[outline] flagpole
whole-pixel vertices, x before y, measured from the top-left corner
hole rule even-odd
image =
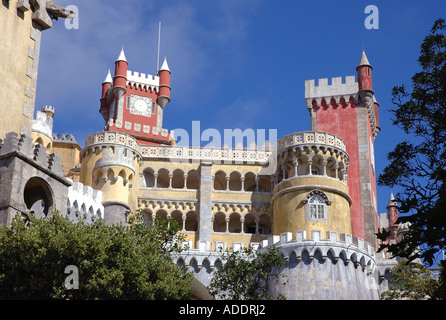
[[[159,21],[159,26],[158,41],[158,46],[157,61],[157,72],[159,69],[159,63],[160,47],[160,42],[161,26],[161,21]]]

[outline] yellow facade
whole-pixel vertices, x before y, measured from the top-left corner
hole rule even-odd
[[[52,148],[52,139],[51,139],[47,136],[44,134],[37,132],[32,131],[32,139],[34,144],[39,144],[45,147],[46,147],[48,152],[51,152]],[[64,158],[68,159],[71,157],[64,155]],[[59,154],[61,153],[55,152]]]
[[[5,134],[9,132],[19,132],[30,133],[33,118],[35,94],[37,75],[38,58],[40,46],[40,31],[37,25],[33,25],[31,17],[32,11],[23,12],[17,9],[17,0],[3,1],[0,12],[0,28],[2,31],[2,42],[0,46],[0,126],[0,139],[3,139]]]
[[[114,201],[127,204],[132,212],[142,211],[148,224],[157,218],[173,218],[180,224],[190,249],[198,249],[202,224],[206,223],[210,229],[210,250],[214,250],[222,243],[229,249],[236,244],[247,247],[252,243],[259,243],[271,236],[287,232],[305,231],[309,236],[313,230],[351,234],[350,209],[351,200],[348,194],[347,180],[348,159],[343,142],[336,137],[337,146],[330,143],[301,142],[297,144],[285,145],[281,138],[278,143],[278,153],[270,153],[270,157],[277,157],[277,164],[273,174],[265,174],[266,163],[239,161],[215,161],[210,164],[210,185],[203,184],[204,174],[202,162],[192,158],[174,159],[168,156],[178,151],[174,146],[144,146],[137,144],[131,136],[120,133],[102,132],[93,135],[87,139],[87,147],[82,151],[80,181],[84,184],[102,191],[103,202]],[[323,135],[330,141],[335,141],[322,132],[295,133],[302,137]],[[201,206],[210,208],[208,220],[203,221]],[[311,206],[320,209],[321,217],[312,217]],[[203,196],[207,192],[211,200],[203,204]],[[321,203],[311,204],[313,194]],[[121,143],[103,143],[108,140]],[[159,154],[164,156],[146,156],[150,154]]]
[[[350,211],[350,199],[346,185],[331,178],[315,176],[313,177],[299,177],[284,181],[276,187],[273,199],[273,211],[282,213],[274,216],[274,224],[273,234],[280,234],[286,232],[291,232],[295,236],[295,231],[304,230],[310,236],[312,230],[320,230],[324,235],[326,231],[334,231],[340,233],[351,234]],[[327,217],[326,221],[308,221],[308,205],[305,201],[309,193],[315,189],[324,192],[331,203],[327,207]]]

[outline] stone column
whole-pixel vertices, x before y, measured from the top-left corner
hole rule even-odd
[[[184,184],[183,189],[187,189],[187,181],[188,175],[187,174],[183,174],[184,182]]]
[[[212,191],[213,187],[212,182],[213,182],[212,175],[212,162],[202,161],[201,164],[200,176],[199,199],[199,229],[198,227],[199,238],[198,243],[206,243],[206,250],[210,250],[211,248],[212,217]],[[199,247],[199,244],[196,245]]]

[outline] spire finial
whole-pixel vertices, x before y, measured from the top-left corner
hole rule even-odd
[[[109,68],[108,73],[103,83],[112,83],[113,79],[112,79],[110,70]]]
[[[387,208],[388,207],[393,206],[397,207],[398,206],[394,197],[393,192],[391,192],[390,198],[388,204]]]
[[[370,63],[369,62],[365,53],[364,49],[363,49],[360,61],[358,67],[361,66],[366,65],[371,67]]]
[[[166,57],[165,56],[164,61],[159,71],[166,70],[170,72],[170,70],[168,66]]]
[[[122,49],[118,58],[117,61],[123,61],[127,62],[124,52],[124,49],[122,45]]]

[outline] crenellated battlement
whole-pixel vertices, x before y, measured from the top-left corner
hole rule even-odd
[[[159,87],[159,77],[148,74],[142,73],[137,72],[128,70],[127,73],[127,84],[129,84],[132,86],[136,85],[146,89],[146,90],[150,89],[151,91],[156,90],[158,93]]]
[[[315,79],[307,80],[305,82],[305,98],[315,98],[340,96],[348,96],[355,95],[359,90],[359,85],[354,76],[345,76],[345,82],[343,83],[343,77],[335,77],[331,78],[331,84],[329,84],[328,78],[324,78],[318,79],[318,85],[315,84]]]
[[[77,145],[77,142],[72,134],[64,134],[54,133],[52,134],[53,140],[53,142],[70,143],[76,143]]]
[[[72,186],[68,190],[67,213],[67,218],[71,221],[76,221],[83,220],[87,222],[93,222],[98,219],[104,217],[104,207],[101,202],[102,202],[102,191],[96,190],[89,186],[86,186],[79,182],[73,182]]]
[[[34,145],[31,138],[23,134],[20,135],[14,132],[6,133],[6,136],[3,142],[0,146],[0,157],[7,157],[14,154],[22,158],[28,162],[33,161],[37,165],[45,169],[50,171],[56,175],[63,177],[64,173],[62,162],[60,156],[56,154],[47,154],[47,148],[39,144]]]
[[[134,149],[125,147],[125,146],[116,145],[114,146],[104,146],[102,149],[102,157],[96,162],[95,167],[96,168],[112,166],[121,166],[126,167],[135,172],[134,163],[135,158],[141,157]]]
[[[350,234],[341,233],[338,238],[338,232],[327,231],[324,238],[321,237],[321,231],[314,229],[308,239],[305,231],[298,231],[295,233],[296,239],[292,240],[292,233],[289,232],[271,236],[260,243],[250,243],[249,246],[257,250],[266,250],[273,245],[279,248],[285,258],[298,261],[311,261],[316,258],[322,263],[329,259],[333,264],[341,260],[347,265],[352,262],[357,268],[360,264],[362,268],[369,268],[370,272],[375,266],[375,252],[373,247],[362,239],[354,237]],[[215,250],[206,250],[198,242],[198,249],[190,249],[172,256],[175,263],[187,266],[199,266],[208,265],[212,270],[217,265],[222,262],[220,249],[224,250],[238,251],[243,247],[243,243],[239,242],[233,242],[230,247],[224,241],[217,241],[215,244]],[[190,247],[190,241],[185,240],[179,244],[182,248],[186,248]]]
[[[331,84],[328,83],[328,78],[318,79],[318,85],[316,85],[314,79],[305,81],[305,99],[307,103],[308,108],[311,109],[313,101],[317,102],[318,106],[320,106],[322,99],[325,99],[327,104],[329,104],[331,99],[335,99],[335,100],[338,105],[343,97],[347,104],[351,97],[353,97],[357,103],[359,98],[358,94],[359,88],[358,81],[357,83],[354,76],[346,76],[344,84],[341,77],[337,77],[331,78]]]
[[[32,127],[32,131],[35,132],[40,133],[46,136],[50,139],[52,139],[54,108],[51,106],[44,106],[41,110],[36,112],[36,117],[33,121]]]
[[[296,231],[294,241],[290,232],[272,236],[261,243],[249,243],[250,246],[259,252],[263,251],[274,245],[286,260],[286,264],[277,270],[287,280],[287,285],[283,287],[282,283],[272,283],[269,290],[272,295],[283,294],[289,299],[378,299],[378,292],[382,286],[384,269],[377,268],[373,247],[361,239],[348,234],[340,234],[328,231],[322,239],[320,231],[314,229],[308,239],[305,231]],[[184,252],[172,254],[173,263],[186,267],[196,278],[207,287],[218,268],[224,263],[221,250],[237,251],[242,249],[244,244],[240,242],[233,242],[231,248],[227,248],[225,242],[216,241],[215,246],[216,250],[206,250],[206,246],[198,244],[198,249],[188,249],[187,241],[183,241],[180,245],[186,248]],[[350,283],[344,280],[351,279]],[[320,282],[321,286],[315,285]]]
[[[320,230],[313,230],[309,239],[305,231],[297,231],[295,234],[295,240],[292,240],[292,232],[283,233],[280,235],[274,235],[263,241],[261,244],[262,249],[264,250],[273,245],[277,246],[286,257],[290,258],[294,254],[297,261],[304,259],[305,254],[311,261],[318,252],[324,262],[328,256],[334,264],[340,259],[346,264],[353,262],[355,266],[360,265],[364,268],[366,267],[373,268],[375,264],[374,248],[362,239],[357,237],[354,237],[350,234],[341,233],[338,238],[338,232],[327,231],[323,239],[322,234]]]

